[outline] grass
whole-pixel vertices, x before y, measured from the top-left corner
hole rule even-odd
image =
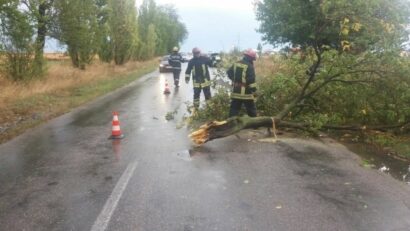
[[[255,63],[255,69],[257,76],[257,78],[270,78],[281,72],[289,72],[289,68],[279,55],[273,55],[275,56],[263,57],[258,59]]]
[[[22,133],[28,129],[67,112],[74,108],[125,85],[135,80],[139,77],[152,71],[157,67],[158,63],[156,59],[143,62],[130,62],[122,66],[97,62],[89,66],[84,71],[73,68],[67,59],[49,61],[47,73],[42,79],[25,82],[16,83],[0,77],[0,144]]]
[[[398,153],[404,157],[410,160],[410,138],[407,138],[407,140],[398,142],[399,143],[395,144],[394,149],[397,150]]]
[[[367,140],[367,142],[377,146],[389,149],[392,153],[393,154],[406,159],[410,160],[410,136],[396,136],[391,134],[385,133],[381,133],[374,135],[370,135]]]

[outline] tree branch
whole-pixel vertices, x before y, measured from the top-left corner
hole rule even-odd
[[[305,95],[307,97],[311,97],[318,92],[318,91],[331,82],[338,82],[336,81],[343,82],[349,82],[353,83],[355,81],[350,81],[338,79],[335,80],[335,78],[340,76],[343,75],[349,74],[366,73],[378,73],[377,71],[371,70],[356,70],[358,71],[354,71],[344,72],[346,73],[341,72],[329,77],[325,78],[325,81],[310,92]],[[363,82],[359,80],[358,80],[355,82]],[[367,82],[369,82],[368,80]]]
[[[191,133],[189,136],[192,140],[192,141],[198,145],[201,145],[211,140],[229,136],[234,134],[244,129],[264,127],[273,127],[273,122],[275,122],[275,127],[282,127],[298,129],[302,130],[311,131],[309,123],[300,122],[296,122],[284,121],[276,117],[246,117],[232,117],[225,121],[214,121],[203,125],[197,130]],[[344,130],[359,131],[371,130],[380,131],[385,131],[389,129],[398,129],[396,128],[405,129],[406,127],[410,127],[410,123],[408,120],[407,122],[395,125],[379,125],[371,126],[349,125],[351,126],[325,125],[320,128],[323,129]]]
[[[334,79],[330,81],[333,82],[339,82],[347,84],[359,84],[370,83],[373,81],[359,80],[346,80],[338,79]]]
[[[317,46],[314,46],[315,53],[317,57],[317,59],[316,63],[312,66],[314,68],[309,68],[309,72],[308,73],[309,77],[308,80],[302,90],[298,98],[299,101],[303,99],[305,95],[305,93],[311,83],[314,80],[317,70],[321,63],[322,58],[321,57],[321,53],[318,48]]]

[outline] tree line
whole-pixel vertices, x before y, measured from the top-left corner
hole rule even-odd
[[[2,73],[15,80],[23,80],[44,75],[45,69],[44,50],[46,38],[53,38],[59,41],[65,47],[74,67],[85,69],[97,55],[100,60],[108,63],[113,62],[117,65],[121,65],[131,60],[145,60],[166,53],[185,39],[188,34],[185,25],[181,22],[176,10],[172,5],[157,5],[154,0],[144,0],[141,6],[137,9],[134,0],[6,0],[0,0],[0,60]]]

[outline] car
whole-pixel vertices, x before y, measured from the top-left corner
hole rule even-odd
[[[189,62],[190,59],[192,59],[192,55],[191,55],[187,53],[181,53],[182,58],[182,62]]]
[[[218,64],[222,62],[222,59],[219,53],[211,53],[210,56],[210,58],[212,62],[212,67],[216,67]]]
[[[173,69],[171,65],[170,66],[168,59],[169,61],[169,55],[165,55],[167,56],[164,56],[160,59],[159,70],[160,73],[168,72],[172,72]]]

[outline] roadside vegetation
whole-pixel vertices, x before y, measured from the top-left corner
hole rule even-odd
[[[126,84],[156,68],[157,62],[154,58],[169,52],[174,46],[178,46],[187,37],[187,31],[174,7],[157,5],[154,0],[144,0],[137,10],[134,0],[69,0],[65,1],[47,0],[3,0],[0,6],[0,142],[5,141],[28,128],[66,112],[75,107]],[[53,39],[59,43],[65,54],[45,54],[44,48],[47,39]]]
[[[135,61],[119,66],[96,61],[85,70],[80,70],[72,66],[70,60],[66,60],[47,62],[47,74],[40,79],[21,82],[12,81],[6,78],[0,78],[0,83],[2,91],[0,97],[0,143],[8,140],[30,128],[31,128],[43,122],[68,112],[72,109],[123,86],[128,84],[143,75],[151,72],[157,68],[158,63],[156,59],[144,61]]]
[[[208,107],[204,107],[196,118],[205,122],[204,115],[209,116],[208,120],[226,120],[225,123],[217,123],[201,130],[193,140],[200,143],[235,133],[241,129],[256,126],[272,126],[272,116],[277,126],[294,128],[315,134],[319,131],[338,131],[371,135],[363,140],[386,147],[388,146],[400,151],[402,155],[410,157],[408,138],[410,127],[410,59],[406,56],[409,42],[409,2],[400,0],[354,1],[308,1],[293,0],[289,1],[265,1],[257,3],[257,17],[261,24],[259,29],[264,35],[265,41],[273,45],[289,44],[278,53],[268,56],[263,56],[255,63],[259,88],[257,102],[259,117],[254,119],[242,117],[227,119],[226,114],[229,107],[228,92],[222,90],[213,98]],[[219,108],[226,108],[222,113],[215,110]],[[232,61],[236,58],[228,57]]]
[[[46,38],[54,38],[65,48],[73,66],[80,69],[86,69],[98,55],[100,61],[122,65],[129,61],[146,60],[168,52],[175,46],[181,43],[187,37],[187,31],[184,24],[180,21],[176,9],[171,6],[158,6],[154,0],[144,0],[139,9],[135,8],[135,0],[70,0],[66,1],[44,0],[4,0],[0,6],[0,36],[1,72],[3,76],[15,81],[29,80],[35,78],[41,78],[47,71],[44,56],[44,49]]]

